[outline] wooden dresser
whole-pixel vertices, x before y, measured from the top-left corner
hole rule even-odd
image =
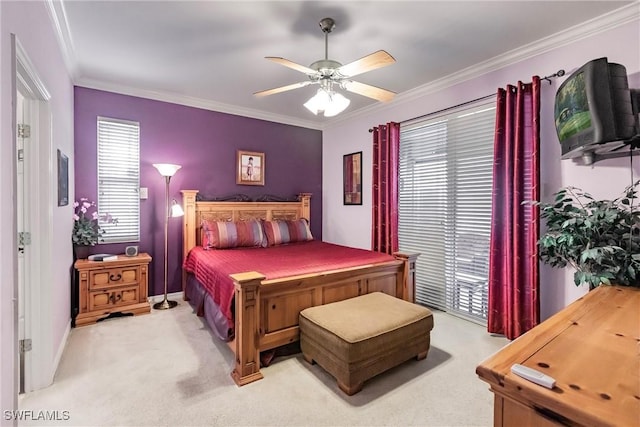
[[[479,377],[488,383],[495,395],[494,426],[640,426],[640,288],[600,286],[514,341],[479,365],[476,370]],[[551,391],[512,374],[509,369],[516,363],[536,369],[556,379],[556,386]]]
[[[149,264],[152,258],[146,252],[133,257],[119,255],[117,260],[111,261],[89,261],[85,259],[77,260],[74,265],[78,271],[79,281],[79,310],[75,322],[76,326],[82,326],[116,314],[141,314],[150,312],[150,305],[147,298],[148,290],[148,272]]]

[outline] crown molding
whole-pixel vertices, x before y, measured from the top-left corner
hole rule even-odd
[[[95,80],[80,78],[76,84],[78,86],[149,99],[166,102],[213,111],[290,125],[319,130],[322,128],[320,123],[304,120],[297,119],[293,117],[260,111],[217,102],[205,99],[167,92],[162,92],[137,88]]]
[[[446,77],[438,79],[409,91],[397,95],[390,104],[400,105],[439,91],[452,86],[481,76],[488,73],[553,50],[561,47],[640,19],[640,1],[628,5],[564,30],[552,35],[523,46],[461,70]],[[377,103],[350,113],[336,117],[324,126],[323,130],[327,129],[351,119],[364,116],[388,108],[389,104]]]
[[[390,105],[399,105],[416,100],[427,95],[544,53],[565,45],[570,44],[636,20],[640,19],[640,2],[635,2],[562,31],[492,58],[398,95],[389,103],[376,103],[353,112],[343,114],[321,123],[266,112],[173,93],[141,89],[79,77],[73,41],[66,16],[63,0],[45,0],[63,55],[64,61],[74,83],[79,86],[146,98],[247,117],[318,130],[324,130],[339,125],[345,121],[371,114],[386,109]]]
[[[70,29],[68,23],[66,11],[62,0],[46,0],[45,4],[55,32],[57,41],[62,53],[63,59],[68,73],[74,82],[78,75],[77,62],[74,45]]]

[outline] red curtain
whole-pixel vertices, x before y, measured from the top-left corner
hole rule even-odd
[[[372,186],[373,190],[372,205],[372,250],[390,254],[398,251],[398,170],[399,148],[399,135],[400,127],[399,123],[391,122],[384,125],[379,125],[373,129],[373,165]]]
[[[539,200],[539,156],[540,134],[539,128],[540,108],[540,77],[534,76],[530,84],[518,83],[517,88],[509,84],[506,89],[498,89],[494,154],[492,215],[489,266],[489,298],[488,331],[505,335],[508,339],[515,339],[539,323],[539,286],[537,244],[539,228],[539,213],[537,207],[521,202],[531,200]]]

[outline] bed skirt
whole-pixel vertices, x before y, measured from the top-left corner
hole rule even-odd
[[[207,294],[202,284],[197,280],[193,274],[188,273],[185,289],[185,295],[188,301],[198,316],[203,317],[211,330],[218,338],[224,341],[229,341],[233,339],[233,327],[228,326],[228,321],[224,313],[209,294]]]

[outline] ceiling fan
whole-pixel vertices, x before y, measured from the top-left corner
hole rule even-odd
[[[335,92],[335,87],[383,102],[392,100],[396,93],[385,89],[351,80],[354,76],[386,66],[395,62],[394,58],[384,50],[380,50],[343,66],[340,62],[328,58],[328,36],[336,26],[333,18],[324,18],[318,23],[325,35],[325,58],[314,62],[309,67],[301,65],[281,57],[265,57],[269,60],[303,73],[307,75],[309,80],[254,93],[254,95],[260,97],[279,93],[319,83],[320,87],[317,95],[304,105],[317,115],[318,109],[314,107],[317,103],[313,105],[306,105],[319,96],[328,100],[342,98],[346,104],[339,112],[345,109],[350,101]],[[334,115],[330,111],[325,111],[325,116]]]

